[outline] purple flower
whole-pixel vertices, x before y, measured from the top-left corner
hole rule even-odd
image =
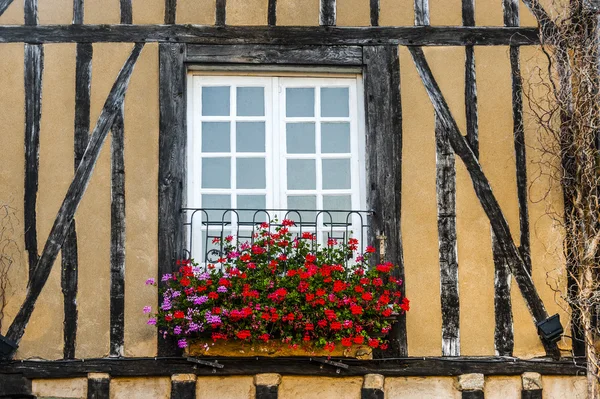
[[[143,311],[144,314],[147,314],[151,312],[151,307],[149,306],[144,306]]]
[[[165,311],[169,310],[173,307],[172,306],[171,302],[167,299],[165,299],[162,304],[161,309]]]
[[[174,328],[174,332],[176,335],[180,335],[182,333],[182,329],[181,326],[175,326]]]
[[[202,296],[195,298],[193,303],[196,305],[201,305],[207,302],[208,301],[208,297],[204,295],[205,296]]]
[[[172,298],[176,298],[180,296],[181,294],[181,292],[179,291],[173,291],[172,294]]]
[[[162,277],[161,281],[165,282],[170,280],[172,277],[172,275],[170,274],[164,274]]]
[[[150,318],[147,322],[148,325],[156,325],[156,322],[157,324],[156,318]]]
[[[208,280],[210,278],[210,274],[208,272],[204,272],[206,273],[203,273],[198,276],[198,280],[203,281]]]
[[[220,316],[216,315],[211,315],[208,311],[205,317],[206,317],[206,322],[210,324],[218,324],[222,323]]]
[[[217,289],[217,292],[222,293],[226,293],[227,291],[227,287],[223,286],[219,286]]]
[[[240,256],[240,253],[236,251],[232,251],[227,254],[227,258],[232,259],[234,259]]]
[[[146,280],[145,284],[148,285],[154,285],[155,283],[156,282],[154,278],[150,278]]]
[[[188,345],[186,339],[180,339],[178,342],[178,347],[181,348],[186,348]]]
[[[195,332],[199,330],[200,330],[200,325],[197,324],[193,322],[192,321],[189,325],[187,333],[188,332]]]

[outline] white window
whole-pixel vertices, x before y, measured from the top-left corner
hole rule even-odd
[[[357,233],[366,222],[363,215],[339,211],[365,210],[364,169],[364,129],[361,84],[360,76],[353,75],[331,78],[270,77],[256,76],[207,76],[193,73],[189,75],[189,87],[187,208],[204,209],[195,213],[192,226],[194,257],[198,259],[198,248],[207,249],[207,244],[224,229],[242,237],[257,222],[276,217],[280,220],[286,216],[303,224],[305,229],[318,232],[353,231]],[[269,210],[268,214],[254,210]],[[323,210],[332,212],[318,213]]]

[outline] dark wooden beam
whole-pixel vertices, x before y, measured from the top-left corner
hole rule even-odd
[[[542,388],[537,390],[522,390],[521,393],[521,399],[542,399],[543,397],[543,392]]]
[[[0,16],[5,12],[8,7],[13,1],[14,0],[0,0]]]
[[[261,64],[286,64],[309,65],[330,65],[363,66],[363,52],[361,46],[286,46],[274,45],[270,46],[260,45],[234,45],[230,46],[210,45],[188,45],[185,54],[185,62],[209,64],[234,63]]]
[[[165,0],[165,12],[164,23],[167,24],[175,24],[176,22],[176,18],[177,0]]]
[[[184,64],[184,52],[185,48],[183,44],[160,44],[159,49],[159,109],[160,115],[159,134],[158,229],[158,281],[163,285],[161,279],[164,274],[171,273],[176,267],[176,261],[183,257],[184,242],[183,229],[183,213],[180,211],[183,205],[183,190],[185,179],[186,116],[185,102],[186,72]],[[182,352],[176,346],[176,340],[170,337],[166,339],[158,336],[158,356],[176,355]]]
[[[259,27],[231,26],[226,27],[191,25],[121,25],[60,25],[20,26],[6,25],[0,26],[0,43],[21,42],[50,43],[89,42],[155,42],[217,44],[223,45],[236,44],[322,45],[377,45],[438,46],[489,45],[533,45],[539,43],[537,29],[526,27],[513,28],[501,27],[443,27],[419,26],[397,27],[291,27],[283,26],[273,27],[263,26]]]
[[[543,7],[539,1],[540,0],[523,0],[523,2],[530,10],[537,20],[543,32],[549,32],[555,30],[556,28],[555,24],[552,19],[548,13]]]
[[[84,0],[73,0],[73,24],[83,24],[84,20]]]
[[[250,357],[244,358],[208,358],[204,360],[217,360],[225,367],[215,370],[211,367],[201,367],[181,357],[157,358],[137,358],[115,359],[108,358],[79,360],[61,360],[55,361],[33,360],[0,361],[0,373],[19,373],[28,378],[71,378],[85,376],[89,373],[110,373],[112,377],[135,377],[170,376],[174,374],[194,374],[200,376],[215,376],[252,375],[263,373],[278,373],[284,375],[319,376],[331,376],[335,377],[360,376],[376,373],[387,377],[430,376],[457,376],[467,373],[479,373],[489,376],[499,375],[510,376],[518,376],[525,372],[537,372],[543,375],[575,376],[585,371],[585,364],[577,364],[570,357],[557,362],[547,359],[507,359],[495,357],[419,358],[373,360],[337,359],[349,365],[349,369],[337,369],[333,367],[321,367],[320,363],[311,361],[309,357],[275,358]]]
[[[110,377],[107,375],[94,373],[88,376],[88,380],[87,399],[110,399]]]
[[[436,185],[438,226],[440,277],[441,281],[440,290],[442,325],[442,356],[460,356],[460,324],[458,251],[456,225],[456,180],[455,155],[449,142],[445,128],[436,116],[435,132],[436,148]]]
[[[123,105],[116,116],[112,126],[111,155],[111,247],[110,251],[111,273],[110,304],[110,356],[117,357],[123,357],[125,312],[125,243],[126,239],[125,212],[125,174],[124,151],[124,110]]]
[[[37,223],[37,214],[36,210],[39,174],[39,155],[40,127],[42,100],[42,84],[44,64],[44,50],[42,44],[25,44],[24,63],[25,72],[24,79],[25,101],[25,168],[24,191],[24,234],[25,248],[28,253],[30,279],[38,260]]]
[[[100,153],[101,148],[117,114],[120,110],[133,69],[144,44],[136,43],[131,54],[121,70],[109,94],[93,131],[90,137],[88,146],[78,168],[68,189],[63,202],[59,210],[43,250],[28,285],[25,299],[7,332],[7,338],[17,343],[21,340],[38,298],[47,281],[61,246],[67,235],[75,213],[80,203]]]
[[[430,0],[414,0],[414,14],[415,18],[413,23],[418,26],[426,26],[430,25],[429,1]]]
[[[383,399],[385,398],[385,394],[383,390],[378,389],[362,388],[361,391],[361,399]]]
[[[484,392],[480,390],[475,390],[473,391],[462,391],[461,394],[461,399],[484,399]]]
[[[277,24],[277,0],[269,0],[268,5],[268,21],[267,21],[269,26],[276,26]]]
[[[320,0],[320,15],[319,22],[321,26],[336,26],[336,0]]]
[[[75,358],[78,313],[77,302],[78,278],[78,251],[76,227],[76,222],[74,219],[61,249],[61,285],[64,298],[64,325],[63,329],[64,345],[63,354],[66,359]],[[82,159],[88,144],[90,119],[91,72],[92,64],[93,45],[87,43],[77,44],[76,55],[75,104],[74,139],[74,170],[76,171]]]
[[[173,375],[171,381],[171,392],[170,399],[196,399],[196,378],[197,378],[195,374],[187,374],[185,375]]]
[[[380,0],[370,0],[370,20],[371,26],[379,26],[380,12]]]
[[[379,251],[381,247],[376,240],[383,239],[385,253],[378,253],[377,259],[389,261],[396,265],[393,275],[404,283],[398,288],[404,297],[406,281],[404,274],[404,265],[402,241],[400,228],[401,224],[401,198],[402,176],[401,166],[402,154],[402,119],[400,89],[400,70],[398,50],[397,46],[375,46],[363,48],[366,114],[366,168],[368,172],[367,181],[367,204],[374,213],[369,226],[369,236],[372,244]],[[402,313],[390,334],[390,349],[386,355],[394,357],[408,356],[406,329],[406,316]]]
[[[464,26],[475,26],[475,0],[462,0],[462,21]]]
[[[226,0],[216,0],[215,19],[215,25],[217,26],[221,26],[221,27],[226,25]]]
[[[255,398],[258,399],[278,399],[278,386],[273,386],[257,385],[255,388]]]
[[[509,262],[500,245],[496,236],[492,230],[492,246],[494,265],[494,303],[495,317],[494,344],[497,355],[502,356],[512,356],[514,347],[514,334],[511,292],[512,275],[510,271]]]
[[[132,0],[120,0],[120,23],[123,24],[131,24],[133,23],[133,19]]]
[[[8,399],[12,398],[19,399],[35,399],[32,393],[32,381],[19,374],[0,374],[0,398],[4,398]]]
[[[29,26],[33,26],[38,24],[38,0],[24,0],[24,23]]]
[[[548,314],[530,275],[512,238],[508,224],[488,181],[475,155],[466,140],[462,135],[434,78],[421,48],[417,47],[408,47],[413,59],[436,112],[448,133],[448,137],[454,151],[461,159],[469,172],[475,191],[484,211],[488,217],[494,233],[503,252],[506,256],[512,272],[529,309],[535,324],[548,318]],[[542,339],[547,354],[559,357],[560,353],[556,343],[550,343]]]

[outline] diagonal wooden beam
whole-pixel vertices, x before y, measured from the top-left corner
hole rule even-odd
[[[0,16],[5,12],[8,7],[13,1],[14,0],[0,0]]]
[[[93,170],[108,132],[112,126],[116,116],[120,111],[132,72],[144,44],[136,43],[131,54],[121,70],[109,94],[89,140],[88,145],[60,208],[42,253],[27,287],[26,297],[17,315],[8,329],[7,338],[17,343],[21,340],[38,298],[47,281],[59,251],[67,235],[77,209],[92,175]]]
[[[533,320],[536,324],[548,318],[548,314],[535,286],[530,274],[511,235],[509,226],[496,198],[476,156],[465,138],[461,133],[453,117],[428,64],[422,49],[418,47],[409,47],[409,50],[441,124],[445,127],[449,141],[454,151],[461,159],[469,172],[475,191],[488,218],[499,245],[506,257],[512,273],[531,313]],[[547,355],[560,356],[556,343],[549,343],[542,339]]]
[[[539,0],[523,0],[523,2],[530,10],[537,20],[541,28],[542,32],[548,32],[552,31],[557,28],[554,22],[548,13],[540,3]]]

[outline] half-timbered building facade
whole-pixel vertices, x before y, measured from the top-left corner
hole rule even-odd
[[[534,68],[546,62],[538,47],[538,18],[545,10],[537,0],[35,0],[0,0],[0,205],[6,213],[1,225],[10,243],[10,266],[1,276],[0,330],[5,346],[0,365],[0,397],[126,398],[422,398],[577,397],[586,391],[573,356],[582,355],[578,329],[571,330],[568,308],[557,293],[563,283],[562,231],[548,214],[548,201],[560,208],[562,192],[545,177],[537,145],[539,136],[526,100],[537,93],[527,84]],[[172,340],[159,338],[141,308],[158,303],[158,292],[143,282],[173,270],[177,259],[191,256],[205,263],[211,255],[210,238],[229,230],[241,235],[271,209],[310,222],[311,229],[326,234],[358,233],[362,244],[375,246],[378,257],[400,265],[397,275],[412,307],[392,329],[390,348],[370,360],[299,357],[207,357],[200,361],[185,357]],[[566,334],[557,341],[540,334],[537,327],[558,313]]]

